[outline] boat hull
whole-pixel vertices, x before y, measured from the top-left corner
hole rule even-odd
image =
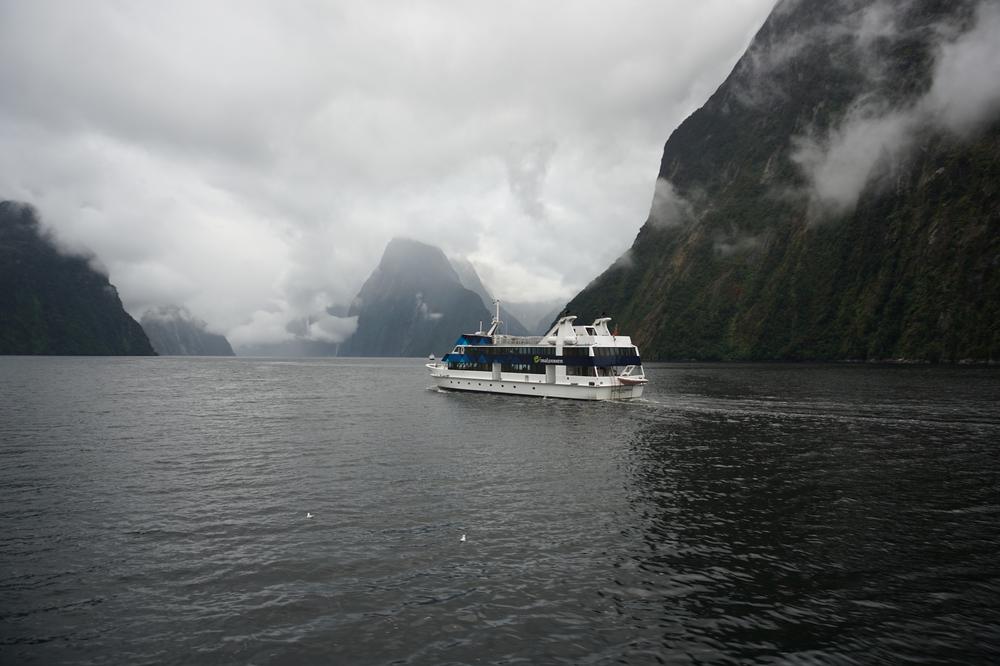
[[[601,400],[627,400],[641,397],[644,388],[644,384],[594,386],[571,383],[567,384],[484,379],[480,378],[440,376],[431,376],[438,388],[443,390],[539,397],[596,401]]]

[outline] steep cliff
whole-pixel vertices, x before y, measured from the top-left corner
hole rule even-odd
[[[784,0],[778,4],[728,78],[704,106],[679,125],[665,145],[650,215],[627,253],[571,301],[568,309],[587,318],[606,310],[652,359],[905,359],[935,361],[1000,361],[1000,88],[996,74],[1000,13],[995,3],[966,0],[911,0],[900,2]]]
[[[227,356],[235,356],[234,351],[225,336],[208,332],[206,323],[193,316],[184,308],[176,306],[161,306],[143,314],[140,323],[157,354],[162,355]]]
[[[5,201],[0,203],[0,354],[72,355],[155,355],[141,326],[124,310],[116,289],[103,274],[93,269],[87,257],[62,254],[41,230],[33,208],[20,203]]]

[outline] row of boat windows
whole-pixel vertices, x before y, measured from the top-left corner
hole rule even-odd
[[[594,377],[615,376],[622,373],[625,366],[599,367],[587,366],[566,366],[566,376],[583,376]],[[543,364],[502,363],[500,372],[509,373],[534,374],[546,374],[546,366]],[[486,372],[492,372],[492,363],[454,362],[448,362],[448,368],[452,370],[468,370]]]
[[[555,347],[509,347],[505,346],[501,347],[489,346],[467,346],[463,348],[456,346],[456,353],[463,353],[471,355],[484,355],[488,357],[516,355],[529,356],[540,356],[549,357],[555,355]]]
[[[492,363],[462,362],[454,362],[448,361],[448,369],[455,370],[467,370],[489,372],[492,370]]]
[[[609,367],[577,366],[568,366],[566,369],[567,376],[580,376],[595,377],[615,376],[621,373],[623,366],[615,366],[614,371]]]
[[[482,355],[489,357],[514,355],[550,357],[557,355],[555,347],[526,347],[466,346],[461,348],[456,346],[456,353]],[[638,356],[638,350],[634,347],[594,347],[594,356],[601,357],[626,356]],[[590,357],[590,347],[575,347],[565,346],[562,352],[562,357]]]
[[[638,351],[636,347],[632,346],[633,347],[594,347],[594,356],[601,357],[626,356],[639,356]]]
[[[501,371],[505,372],[531,374],[545,374],[546,370],[545,365],[539,364],[509,363],[511,364],[504,363],[506,364],[501,364]]]
[[[511,363],[503,363],[501,366],[501,372],[519,373],[526,374],[545,374],[545,365],[539,364]],[[492,363],[462,362],[448,362],[448,368],[452,370],[470,370],[486,372],[492,372]]]
[[[629,347],[573,347],[567,346],[563,348],[562,356],[567,357],[586,357],[591,356],[590,349],[593,349],[593,356],[600,357],[625,356],[638,356],[637,348],[633,346]]]
[[[589,347],[567,347],[569,346],[563,348],[563,353],[561,354],[565,357],[589,357]]]

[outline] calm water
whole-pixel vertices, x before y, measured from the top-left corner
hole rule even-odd
[[[335,664],[436,663],[998,663],[1000,653],[1000,370],[903,367],[666,365],[647,368],[653,384],[644,402],[603,404],[433,392],[419,360],[86,359],[6,357],[0,368],[0,663],[331,663]]]

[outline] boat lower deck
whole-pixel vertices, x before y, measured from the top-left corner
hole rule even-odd
[[[445,390],[492,393],[524,396],[584,400],[608,400],[631,399],[641,397],[644,388],[643,384],[629,385],[592,385],[581,383],[546,383],[534,381],[525,382],[506,379],[496,380],[464,377],[434,376],[437,387]]]

